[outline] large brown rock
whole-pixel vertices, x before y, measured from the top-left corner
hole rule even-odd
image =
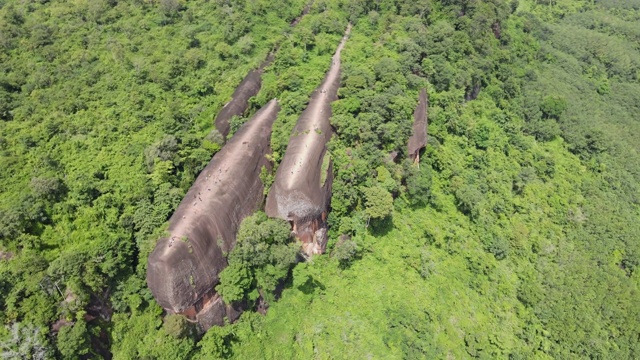
[[[299,118],[294,129],[282,161],[277,170],[274,181],[267,197],[265,211],[268,216],[280,218],[292,222],[294,234],[303,242],[303,251],[308,255],[323,253],[326,246],[326,218],[330,203],[332,180],[332,165],[330,159],[325,159],[327,142],[331,139],[332,131],[329,120],[331,113],[331,102],[337,100],[337,92],[340,85],[340,56],[350,30],[350,24],[333,58],[331,66],[322,83],[312,94],[308,105]]]
[[[414,116],[413,133],[408,142],[408,157],[414,161],[419,161],[419,154],[420,150],[426,147],[427,141],[428,111],[428,95],[425,88],[423,88],[420,93],[418,104],[414,112]]]
[[[159,240],[148,259],[147,283],[158,303],[170,313],[181,313],[193,319],[197,319],[197,313],[218,296],[213,289],[219,280],[219,273],[228,265],[224,255],[235,246],[237,230],[242,220],[257,210],[264,199],[262,183],[259,176],[263,166],[269,167],[270,163],[265,157],[270,151],[270,138],[272,126],[280,107],[276,100],[272,100],[255,114],[213,158],[200,174],[170,219],[166,236]],[[206,324],[222,323],[224,311],[214,311],[207,318]],[[221,305],[216,302],[214,308],[219,309]]]

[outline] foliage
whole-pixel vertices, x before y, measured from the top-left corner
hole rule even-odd
[[[390,215],[393,209],[393,199],[391,194],[386,190],[380,186],[376,186],[368,188],[363,188],[362,190],[366,199],[365,212],[368,216],[374,219],[381,219]]]
[[[196,330],[195,325],[188,321],[184,316],[176,314],[168,314],[164,319],[163,328],[167,334],[179,339],[190,336],[194,337],[197,331]]]
[[[200,349],[197,359],[215,359],[228,358],[230,354],[230,340],[233,336],[233,335],[229,327],[213,327],[207,332],[199,342]]]
[[[0,319],[10,327],[1,331],[3,357],[102,357],[107,350],[116,358],[186,359],[191,358],[563,358],[640,359],[638,292],[640,288],[640,122],[640,8],[637,1],[533,0],[317,1],[294,28],[289,25],[306,4],[304,0],[254,1],[75,1],[8,1],[0,1],[0,282]],[[146,260],[165,223],[197,175],[224,141],[213,129],[213,118],[246,74],[274,51],[276,60],[265,70],[262,89],[243,118],[234,119],[234,128],[275,96],[282,106],[271,139],[275,167],[284,154],[295,121],[325,73],[348,21],[355,25],[343,53],[341,86],[330,123],[335,130],[323,167],[332,159],[333,177],[328,254],[298,264],[298,246],[290,238],[289,224],[258,213],[244,220],[217,289],[228,302],[253,302],[260,296],[270,304],[266,317],[248,310],[237,323],[208,331],[198,342],[181,316],[164,316],[145,285]],[[420,88],[429,91],[429,140],[417,166],[404,159]],[[52,323],[77,319],[52,335]],[[92,321],[86,309],[105,310]],[[265,168],[262,179],[274,176]]]
[[[422,167],[415,167],[411,166],[408,170],[408,174],[406,177],[406,192],[414,205],[423,204],[427,202],[429,198],[431,185],[431,169],[427,166],[423,165]]]
[[[19,323],[14,323],[9,329],[9,338],[1,343],[0,344],[2,351],[0,354],[3,359],[28,359],[41,360],[51,358],[51,353],[43,343],[42,335],[40,329],[27,325],[23,325]]]
[[[290,226],[286,221],[267,218],[263,212],[258,212],[243,221],[238,232],[236,245],[228,256],[229,265],[220,274],[220,283],[216,288],[227,304],[244,300],[256,301],[259,293],[268,300],[273,299],[272,293],[276,290],[277,285],[287,276],[291,267],[297,260],[298,247],[290,241]]]
[[[216,286],[216,290],[223,298],[227,303],[231,303],[243,300],[246,292],[248,292],[252,284],[252,278],[247,268],[242,263],[231,263],[220,273],[220,284]]]
[[[338,260],[340,264],[344,267],[348,266],[355,258],[358,255],[359,249],[356,241],[349,237],[343,236],[340,241],[335,247],[331,254],[332,257]]]
[[[79,359],[87,355],[90,351],[90,339],[86,324],[84,321],[79,321],[72,325],[63,326],[60,330],[57,336],[57,348],[64,359]]]

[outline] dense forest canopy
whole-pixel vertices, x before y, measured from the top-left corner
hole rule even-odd
[[[640,351],[640,0],[125,0],[0,0],[0,322],[1,357],[42,359],[379,358],[639,359]],[[235,323],[200,334],[183,316],[165,314],[145,284],[147,257],[166,228],[166,223],[198,175],[225,141],[214,129],[214,118],[246,75],[273,53],[274,61],[262,71],[262,87],[244,115],[230,119],[231,135],[274,97],[281,105],[271,138],[273,171],[263,170],[261,180],[269,186],[284,155],[296,122],[331,65],[331,58],[349,22],[354,26],[342,53],[341,83],[330,120],[334,133],[327,150],[334,170],[327,252],[302,262],[285,222],[258,212],[243,222],[217,289],[226,300],[256,304]],[[416,165],[406,157],[419,92],[425,87],[429,96],[427,145]]]

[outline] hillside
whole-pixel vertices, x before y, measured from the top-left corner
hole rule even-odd
[[[640,359],[640,0],[521,0],[417,0],[140,1],[0,1],[0,207],[0,336],[3,358],[208,359],[216,358],[533,359]],[[167,222],[204,167],[257,111],[276,97],[281,107],[270,138],[272,171],[265,167],[259,177],[266,197],[299,120],[332,64],[332,57],[349,23],[352,29],[342,51],[340,87],[331,108],[332,136],[320,169],[333,175],[326,252],[302,262],[296,242],[287,236],[287,224],[258,212],[241,223],[236,246],[223,255],[230,266],[221,273],[217,290],[228,303],[242,302],[247,308],[238,321],[200,334],[184,316],[169,314],[158,305],[146,283],[147,258],[167,229]],[[247,74],[260,67],[271,53],[274,61],[261,70],[262,87],[242,116],[231,117],[227,139],[214,130],[215,119]],[[428,93],[428,139],[415,165],[407,149],[421,89]]]

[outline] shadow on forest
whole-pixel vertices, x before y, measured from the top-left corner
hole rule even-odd
[[[369,229],[372,235],[377,237],[386,235],[393,229],[393,225],[392,216],[386,216],[385,218],[378,220],[371,220]]]
[[[324,284],[317,280],[312,276],[309,276],[306,282],[298,287],[298,289],[304,293],[304,294],[309,295],[315,292],[316,289],[325,290],[325,288]]]

